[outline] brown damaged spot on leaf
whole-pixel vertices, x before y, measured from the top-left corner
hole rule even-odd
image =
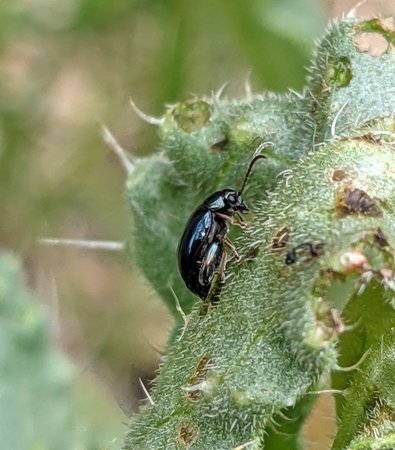
[[[246,253],[245,254],[238,263],[238,265],[242,264],[247,262],[248,263],[253,261],[259,254],[260,250],[260,246],[262,245],[262,241],[256,241],[249,246]]]
[[[381,246],[379,247],[384,247],[388,246],[388,241],[384,234],[379,227],[376,232],[374,234],[374,238],[376,242]]]
[[[377,136],[376,136],[372,133],[367,133],[361,137],[362,140],[369,143],[374,144],[381,144],[381,140],[379,135]]]
[[[379,217],[383,215],[378,205],[376,200],[371,198],[366,192],[361,189],[344,188],[338,193],[335,200],[335,211],[339,217],[344,217],[348,215],[362,215],[372,217]]]
[[[390,44],[387,40],[382,34],[375,32],[364,32],[357,35],[353,39],[353,43],[357,51],[364,53],[369,53],[373,57],[380,57],[389,50]]]
[[[271,243],[272,250],[276,252],[281,252],[286,246],[289,240],[290,232],[289,227],[285,226],[276,231],[276,232],[273,237]]]
[[[197,434],[195,430],[190,424],[185,423],[181,425],[181,426],[178,433],[178,440],[183,444],[185,448],[188,448],[192,444],[195,439]]]
[[[211,360],[208,356],[202,356],[199,360],[194,372],[190,378],[188,382],[187,388],[192,388],[192,387],[201,383],[205,380],[209,362],[210,364]],[[187,389],[186,396],[192,401],[196,401],[200,398],[201,394],[201,390],[197,389],[195,390],[191,389]]]
[[[395,419],[395,412],[393,408],[382,398],[379,392],[374,392],[371,397],[370,401],[366,402],[365,409],[366,421],[363,425],[363,431],[365,435],[370,436],[376,438],[378,426],[386,423],[390,424],[394,423]]]
[[[339,168],[333,170],[332,175],[331,177],[332,181],[337,182],[344,180],[348,176],[347,172],[343,169]]]
[[[225,138],[211,145],[210,149],[215,152],[221,152],[225,150],[227,145],[229,142],[229,138],[226,136]]]
[[[330,309],[327,314],[324,321],[325,324],[328,328],[333,330],[335,336],[339,335],[345,331],[346,327],[341,319],[339,312],[336,308],[330,308]]]

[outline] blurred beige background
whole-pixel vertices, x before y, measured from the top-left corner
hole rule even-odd
[[[172,323],[169,313],[142,278],[126,253],[43,247],[36,243],[37,237],[49,237],[125,241],[133,222],[123,195],[124,172],[116,157],[101,140],[99,121],[105,123],[130,155],[141,158],[154,151],[158,143],[157,130],[139,119],[128,104],[130,94],[143,111],[158,116],[163,113],[163,104],[183,99],[191,93],[202,95],[220,87],[225,81],[229,81],[226,94],[230,97],[242,95],[245,80],[250,72],[253,89],[285,90],[287,86],[297,89],[302,87],[313,40],[321,35],[328,19],[348,12],[357,3],[352,1],[241,1],[213,3],[203,0],[198,8],[188,1],[117,1],[71,0],[64,2],[53,0],[14,0],[0,6],[0,115],[0,178],[1,248],[12,250],[23,259],[27,281],[50,315],[53,339],[74,361],[81,373],[111,401],[117,401],[126,415],[130,415],[144,396],[138,382],[140,376],[148,386],[158,366]],[[334,430],[330,397],[319,399],[315,414],[305,431],[313,449],[327,449]],[[378,13],[395,14],[395,0],[371,0],[357,8],[356,14],[366,17]],[[269,54],[274,46],[280,58],[276,59]]]

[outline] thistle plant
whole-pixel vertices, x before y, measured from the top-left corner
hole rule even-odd
[[[161,146],[155,155],[139,162],[127,181],[127,197],[135,219],[132,240],[133,256],[148,280],[174,313],[178,323],[156,380],[151,400],[132,421],[124,449],[302,449],[301,428],[321,390],[328,389],[335,394],[338,429],[332,449],[395,449],[395,117],[395,19],[382,17],[360,22],[351,18],[333,24],[318,45],[304,92],[279,95],[265,93],[231,101],[221,98],[219,93],[207,98],[194,98],[169,107],[160,123]],[[232,230],[231,237],[243,259],[228,261],[225,284],[219,285],[216,305],[205,305],[188,291],[179,277],[175,251],[189,215],[210,193],[220,189],[239,187],[253,152],[261,142],[271,142],[264,152],[267,158],[255,166],[243,198],[253,212],[248,221],[248,230]],[[177,300],[188,317],[184,324],[179,318]]]

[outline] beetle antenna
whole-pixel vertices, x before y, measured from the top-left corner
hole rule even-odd
[[[252,169],[256,161],[261,158],[266,158],[266,156],[262,154],[261,155],[261,151],[269,145],[273,143],[270,142],[264,142],[259,145],[255,151],[252,158],[250,162],[245,176],[240,190],[239,192],[240,196],[243,192]]]

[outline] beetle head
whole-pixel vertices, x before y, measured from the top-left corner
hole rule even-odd
[[[224,200],[225,206],[229,214],[230,213],[239,213],[244,214],[248,212],[249,212],[249,210],[246,206],[244,202],[240,193],[240,192],[235,191],[231,190],[228,190],[224,192]]]
[[[231,189],[223,189],[225,190],[218,191],[213,194],[206,199],[203,204],[211,210],[230,216],[234,215],[236,213],[246,213],[249,211],[244,203],[239,191]]]

